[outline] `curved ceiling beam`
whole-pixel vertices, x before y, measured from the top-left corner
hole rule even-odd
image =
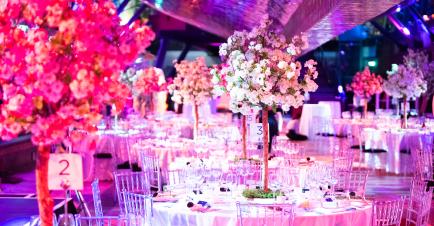
[[[266,13],[284,25],[285,34],[289,37],[300,32],[305,32],[309,38],[310,49],[315,48],[344,32],[381,14],[402,1],[400,0],[246,0],[242,1],[236,0],[144,0],[144,3],[157,10],[163,13],[217,35],[226,38],[236,30],[252,29]]]

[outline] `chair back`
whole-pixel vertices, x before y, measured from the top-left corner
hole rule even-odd
[[[352,168],[353,157],[351,156],[342,156],[344,157],[339,156],[335,156],[333,159],[333,170],[334,170],[337,181],[335,187],[334,185],[334,189],[337,191],[347,191],[349,185],[350,175]]]
[[[414,225],[415,226],[427,226],[429,222],[431,204],[432,200],[433,189],[432,187],[428,188],[427,186],[427,182],[423,181],[416,177],[412,182],[410,199],[409,204],[407,209],[406,222],[406,226]]]
[[[119,218],[121,217],[115,216],[110,216],[90,217],[83,217],[79,215],[75,215],[75,225],[78,226],[129,226],[129,225],[126,220]]]
[[[102,217],[103,215],[103,211],[102,207],[101,196],[99,187],[99,183],[98,179],[96,179],[92,182],[91,187],[92,185],[92,193],[94,206],[95,214],[96,217]]]
[[[382,201],[374,201],[373,205],[372,224],[374,226],[399,226],[401,222],[403,213],[403,209],[405,201],[405,197],[400,197],[400,198],[392,200]]]
[[[353,156],[352,152],[347,154],[345,155],[347,156],[334,156],[333,161],[333,169],[340,172],[340,171],[345,172],[350,172],[352,169],[353,160]]]
[[[150,180],[151,186],[156,187],[158,191],[158,192],[162,191],[162,182],[160,166],[158,157],[154,154],[148,151],[144,150],[140,152],[140,157],[141,165],[143,172],[147,174]]]
[[[115,173],[115,181],[116,191],[118,198],[121,214],[125,214],[125,210],[124,207],[125,207],[124,200],[122,195],[122,191],[133,192],[144,194],[146,194],[146,195],[151,193],[150,189],[150,185],[148,176],[143,172],[127,172],[123,173]]]
[[[151,196],[147,195],[124,191],[122,194],[124,199],[125,209],[125,215],[130,226],[131,225],[137,225],[144,226],[151,225],[152,216],[153,200]]]
[[[293,226],[295,217],[294,206],[293,204],[259,204],[243,203],[237,202],[237,220],[240,226],[246,226]]]
[[[363,169],[359,170],[353,170],[350,172],[350,176],[348,184],[348,191],[350,192],[354,192],[356,196],[362,197],[362,199],[365,199],[366,186],[369,173],[370,172],[366,169]]]
[[[185,185],[186,181],[186,174],[185,170],[181,169],[176,169],[172,170],[163,170],[162,173],[162,177],[166,185],[175,186],[181,185]]]
[[[411,152],[412,158],[415,164],[415,177],[420,178],[424,180],[432,180],[433,178],[433,147],[432,149],[433,137],[430,135],[425,134],[420,136],[420,140],[418,144],[414,144],[414,148],[411,148]]]

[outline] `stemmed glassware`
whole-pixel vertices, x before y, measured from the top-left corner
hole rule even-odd
[[[193,186],[196,193],[204,181],[204,172],[205,166],[202,159],[195,159],[195,161],[191,162],[185,167],[184,171],[186,178],[186,183],[188,187],[193,188]]]

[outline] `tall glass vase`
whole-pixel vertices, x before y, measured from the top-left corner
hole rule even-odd
[[[144,108],[145,114],[146,115],[148,116],[154,113],[154,102],[153,93],[148,94],[144,95],[144,104],[145,110]]]
[[[199,111],[198,113],[199,109],[197,108],[199,108],[197,104],[194,104],[193,109],[194,124],[193,133],[193,139],[196,140],[198,136],[199,124]]]
[[[366,118],[365,119],[367,118],[368,110],[368,105],[369,99],[367,98],[362,98],[360,102],[362,103],[360,104],[364,107],[363,108],[362,118]]]
[[[269,144],[269,138],[268,119],[268,110],[269,110],[268,106],[262,108],[262,116],[263,136],[263,190],[268,191],[269,172],[268,165]]]
[[[134,110],[138,112],[139,113],[141,117],[145,117],[153,113],[154,111],[154,103],[153,94],[141,94],[135,97],[134,98],[134,102],[133,107],[134,105]]]
[[[242,158],[247,159],[247,143],[246,139],[247,127],[246,116],[244,115],[242,115]]]
[[[402,129],[406,129],[408,128],[407,113],[407,98],[405,95],[403,98],[403,117],[402,121],[401,126]]]

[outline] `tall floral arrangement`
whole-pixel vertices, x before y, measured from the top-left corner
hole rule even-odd
[[[53,203],[49,194],[47,182],[48,161],[51,145],[59,144],[69,139],[68,130],[73,128],[91,131],[101,118],[102,105],[115,104],[120,110],[128,91],[127,87],[119,81],[119,72],[134,60],[138,53],[148,46],[155,35],[150,28],[140,23],[121,26],[114,4],[107,0],[96,1],[88,0],[69,1],[65,0],[31,1],[6,1],[0,9],[0,77],[1,102],[0,109],[0,134],[2,139],[11,139],[24,132],[31,132],[32,142],[38,146],[38,154],[36,174],[36,181],[40,215],[43,225],[51,225]],[[81,139],[72,137],[69,142],[76,142]]]
[[[353,78],[352,83],[348,86],[348,90],[349,90],[353,91],[355,95],[359,96],[361,98],[369,99],[373,96],[372,95],[380,93],[383,91],[382,86],[383,80],[380,76],[370,72],[369,67],[365,67],[365,68],[362,72],[357,72],[355,76]]]
[[[219,53],[226,66],[222,68],[221,73],[214,73],[216,90],[224,90],[228,92],[231,98],[230,103],[230,107],[233,112],[240,112],[245,115],[249,113],[251,109],[262,110],[262,116],[264,132],[264,167],[265,171],[264,184],[264,189],[268,189],[268,110],[272,107],[281,106],[283,110],[288,111],[291,106],[297,107],[302,105],[304,100],[304,93],[315,91],[318,87],[314,81],[317,77],[318,73],[315,66],[316,62],[312,60],[305,62],[303,71],[303,64],[295,59],[307,45],[307,40],[305,36],[295,36],[288,42],[282,33],[282,29],[276,25],[266,16],[258,26],[249,31],[236,31],[233,35],[228,38],[227,43],[221,44]],[[226,86],[219,83],[222,79],[222,75],[225,75]]]
[[[172,100],[177,103],[181,104],[182,103],[192,104],[194,113],[194,137],[197,138],[198,124],[199,123],[198,106],[199,106],[207,101],[212,97],[213,85],[211,81],[211,77],[209,69],[207,66],[203,57],[199,57],[192,61],[182,61],[179,63],[175,63],[175,67],[177,72],[177,77],[174,78],[173,83],[168,86],[169,91],[172,95]]]
[[[135,76],[138,78],[134,82],[132,88],[132,92],[134,96],[136,109],[142,114],[146,114],[154,111],[154,95],[158,92],[163,91],[167,89],[167,84],[164,78],[164,72],[159,68],[154,67],[150,67],[137,71]]]
[[[134,95],[145,94],[151,94],[155,92],[164,91],[167,87],[166,83],[163,78],[164,78],[164,72],[159,68],[154,67],[150,67],[150,68],[143,69],[136,72],[137,79],[136,80],[133,84],[133,86],[132,90]]]
[[[392,70],[388,72],[387,80],[384,81],[383,88],[387,94],[396,98],[408,98],[413,99],[418,97],[422,94],[427,91],[427,83],[421,70],[417,68],[412,67],[402,64],[398,65],[396,64],[392,64]]]
[[[425,75],[424,73],[424,77],[427,83],[427,90],[425,94],[429,95],[433,95],[434,93],[434,61],[430,61],[432,62],[426,64],[426,70],[427,68]]]
[[[428,98],[434,94],[434,61],[430,61],[428,56],[424,51],[420,50],[413,50],[409,49],[407,55],[404,56],[404,65],[406,65],[410,67],[416,68],[422,71],[424,78],[427,83],[427,89],[423,96],[422,107],[422,111],[425,111]]]
[[[367,113],[367,105],[371,97],[375,94],[381,93],[383,91],[382,86],[383,80],[381,76],[375,74],[370,72],[369,67],[365,67],[363,71],[357,73],[353,78],[352,83],[347,86],[347,90],[353,91],[355,95],[362,99],[363,103],[363,116],[366,117]]]
[[[219,53],[222,59],[227,65],[222,69],[222,73],[215,74],[214,81],[222,81],[221,74],[226,74],[226,87],[216,84],[216,90],[225,90],[229,93],[231,98],[230,107],[233,112],[240,112],[245,115],[252,109],[260,110],[265,106],[280,106],[287,112],[291,106],[297,107],[302,105],[304,100],[304,92],[312,92],[316,90],[318,86],[314,81],[317,77],[316,62],[312,60],[308,60],[304,65],[305,69],[305,75],[301,77],[303,64],[295,59],[307,45],[307,41],[305,36],[295,36],[288,44],[286,39],[281,33],[279,28],[273,28],[271,20],[267,17],[262,20],[259,26],[255,27],[250,32],[246,31],[236,31],[233,35],[229,37],[227,43],[221,44]]]
[[[403,105],[404,107],[403,111],[404,115],[402,124],[402,128],[407,128],[407,108],[407,100],[416,98],[420,96],[427,91],[427,83],[424,78],[423,72],[419,68],[413,67],[408,64],[402,64],[398,65],[394,64],[392,66],[392,70],[388,72],[388,79],[384,82],[383,87],[386,93],[391,96],[395,98],[402,98],[404,103]]]

